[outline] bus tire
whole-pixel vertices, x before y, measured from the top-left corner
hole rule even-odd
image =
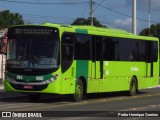
[[[78,102],[80,102],[82,100],[83,96],[83,90],[84,88],[83,83],[81,79],[78,79],[77,82],[75,89],[75,92],[73,96],[73,101]]]
[[[136,78],[134,76],[131,80],[130,84],[130,88],[128,94],[129,92],[129,96],[133,96],[136,95],[137,91],[137,85]]]
[[[41,94],[28,94],[28,98],[30,101],[35,102],[39,101],[39,100],[41,96]]]

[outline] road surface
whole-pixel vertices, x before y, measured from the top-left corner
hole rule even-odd
[[[3,92],[3,90],[0,90],[0,111],[3,112],[15,112],[15,116],[16,118],[16,113],[27,114],[34,113],[41,114],[42,118],[40,119],[44,119],[44,117],[49,117],[47,118],[51,120],[60,119],[72,119],[100,119],[100,117],[104,117],[108,118],[117,119],[117,117],[120,119],[124,119],[128,120],[133,119],[155,119],[153,120],[160,118],[160,89],[158,86],[157,88],[153,88],[142,90],[141,89],[140,93],[133,97],[128,96],[122,92],[99,94],[88,94],[87,99],[77,103],[78,102],[72,102],[71,99],[70,100],[68,96],[63,96],[57,97],[50,95],[43,95],[41,99],[40,100],[36,102],[32,102],[28,100],[27,95],[18,93],[14,93],[10,92],[10,93]],[[146,116],[144,117],[138,117],[142,115]],[[158,115],[157,117],[152,117],[155,116]],[[136,116],[132,116],[132,114],[134,115]]]

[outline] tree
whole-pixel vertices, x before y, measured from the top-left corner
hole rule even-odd
[[[91,19],[89,16],[86,20],[86,18],[78,18],[74,20],[76,21],[72,21],[74,22],[70,25],[91,25]],[[102,25],[94,16],[93,21],[93,25],[99,27],[107,27],[104,25]]]
[[[18,13],[10,13],[10,11],[8,10],[3,10],[5,11],[1,11],[0,14],[0,29],[8,28],[9,27],[15,25],[19,25],[24,24],[22,15],[21,15]]]
[[[153,23],[150,27],[150,31],[149,28],[147,28],[143,29],[140,33],[140,35],[147,36],[151,36],[149,35],[156,37],[160,37],[160,23],[159,23],[155,25]]]

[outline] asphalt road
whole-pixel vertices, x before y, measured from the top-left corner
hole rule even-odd
[[[40,119],[44,119],[44,116],[50,117],[48,119],[52,120],[61,119],[70,119],[70,120],[74,119],[78,120],[79,119],[102,119],[99,117],[105,117],[109,119],[122,119],[130,120],[131,119],[135,120],[140,119],[144,119],[144,117],[140,117],[137,115],[145,115],[145,119],[156,119],[160,118],[160,89],[158,86],[158,88],[154,88],[142,90],[141,89],[140,93],[133,97],[127,96],[124,92],[99,94],[88,94],[87,99],[77,103],[70,100],[68,96],[63,96],[57,97],[50,95],[43,95],[41,99],[37,102],[30,102],[25,94],[15,93],[7,93],[2,91],[4,90],[0,90],[0,111],[2,112],[6,111],[8,112],[23,113],[28,115],[29,114],[25,112],[33,112],[37,113],[37,116],[39,112],[43,118]],[[147,117],[147,115],[156,115],[156,113],[159,117]],[[127,117],[127,115],[130,116],[133,114],[137,116],[135,117]],[[17,115],[16,113],[15,116]],[[16,120],[18,119],[17,117]]]

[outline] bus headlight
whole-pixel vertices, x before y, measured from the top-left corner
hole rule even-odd
[[[48,84],[55,81],[56,79],[57,81],[58,75],[56,75],[54,76],[48,80],[46,80],[42,83],[47,84]]]
[[[15,83],[16,81],[13,79],[7,76],[6,75],[6,79],[11,83]]]

